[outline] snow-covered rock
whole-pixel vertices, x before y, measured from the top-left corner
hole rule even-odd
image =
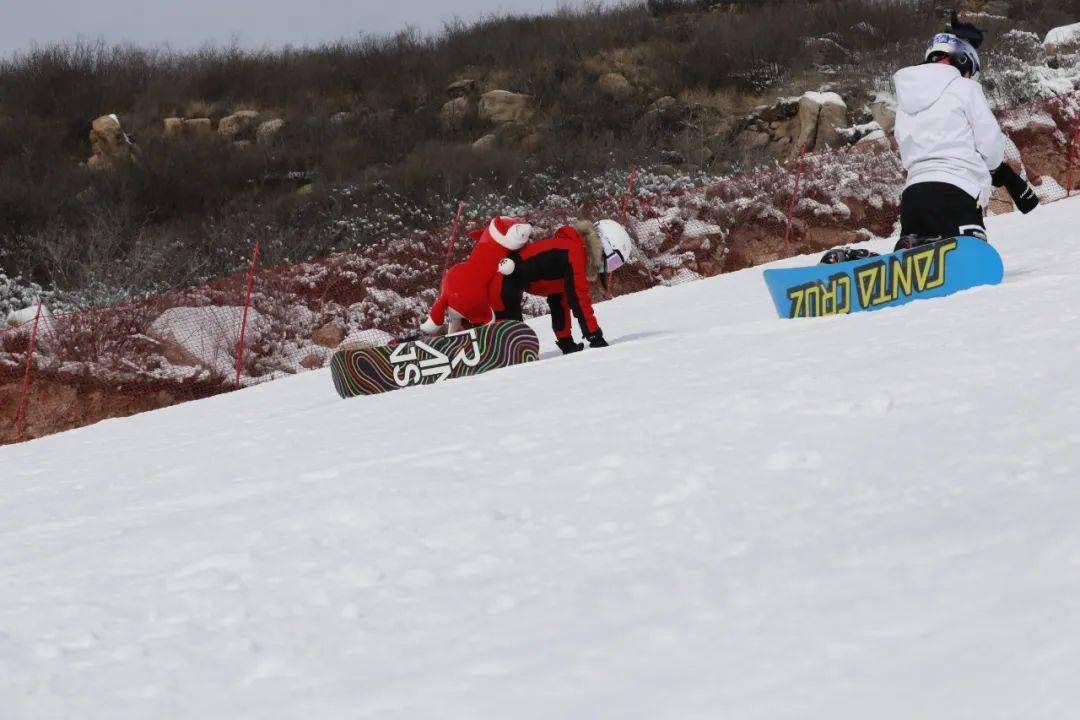
[[[1044,45],[1048,53],[1060,47],[1069,45],[1080,44],[1080,22],[1068,25],[1054,28],[1047,32],[1044,41]]]
[[[198,365],[215,372],[226,375],[235,368],[237,348],[244,308],[239,306],[207,306],[203,307],[177,307],[166,310],[151,323],[146,335],[163,343],[162,353],[173,365]],[[248,312],[244,338],[245,345],[251,347],[270,324],[256,309],[250,308]]]
[[[835,144],[840,136],[838,130],[847,127],[847,105],[837,93],[809,91],[803,94],[799,101],[798,122],[799,134],[797,140],[798,146],[805,145],[808,151],[824,148]]]
[[[9,327],[32,323],[35,319],[37,315],[37,305],[31,306],[11,311],[7,314],[5,324]],[[40,310],[44,316],[49,312],[46,306],[42,305]]]
[[[1070,64],[1075,64],[1076,56],[1080,51],[1080,22],[1069,25],[1052,29],[1047,34],[1043,43],[1048,61],[1053,66],[1059,67]]]

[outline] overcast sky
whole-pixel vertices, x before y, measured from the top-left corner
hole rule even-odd
[[[385,34],[412,25],[426,32],[439,30],[443,22],[457,16],[469,21],[488,13],[516,12],[529,14],[553,10],[568,2],[558,0],[0,0],[0,54],[6,56],[29,49],[34,42],[40,45],[82,37],[148,45],[169,44],[177,48],[196,47],[204,43],[225,44],[235,35],[244,47],[314,44],[364,33]]]

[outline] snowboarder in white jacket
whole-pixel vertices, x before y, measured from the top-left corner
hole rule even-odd
[[[1029,213],[1040,201],[1031,186],[1004,161],[1006,140],[976,78],[981,68],[976,48],[982,44],[983,32],[972,25],[958,21],[954,11],[949,30],[935,35],[926,48],[923,63],[902,69],[893,76],[898,106],[894,132],[903,166],[907,172],[907,182],[901,197],[901,235],[896,251],[941,239],[964,235],[988,239],[983,217],[993,187],[1005,186],[1020,212]],[[840,246],[826,253],[820,262],[830,264],[876,255],[868,250]]]
[[[923,64],[905,68],[894,75],[898,108],[894,130],[902,162],[908,174],[901,200],[901,241],[897,248],[914,246],[921,240],[967,235],[987,239],[983,216],[994,186],[1007,188],[1021,212],[1030,212],[1039,202],[1033,190],[1004,160],[1006,140],[976,78],[981,68],[976,48],[982,43],[982,32],[970,24],[958,22],[954,12],[950,31],[937,34],[926,47]]]

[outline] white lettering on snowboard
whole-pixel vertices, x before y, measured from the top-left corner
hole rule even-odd
[[[421,383],[426,378],[435,378],[434,382],[445,380],[458,366],[474,367],[480,363],[481,354],[475,328],[461,334],[469,337],[469,344],[452,358],[421,340],[396,346],[390,355],[395,383],[400,387]]]

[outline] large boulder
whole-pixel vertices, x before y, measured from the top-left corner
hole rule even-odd
[[[751,129],[747,129],[738,134],[734,140],[735,145],[744,151],[762,149],[768,146],[772,138],[769,133]]]
[[[634,93],[634,88],[624,75],[614,72],[603,74],[597,81],[596,86],[599,92],[611,98],[622,100],[632,97]]]
[[[472,143],[472,150],[480,152],[486,152],[495,149],[498,145],[498,137],[494,134],[487,134]]]
[[[836,145],[840,137],[838,130],[848,126],[846,104],[840,96],[831,92],[807,92],[799,100],[798,122],[799,132],[797,142],[799,146],[805,145],[808,151]]]
[[[244,308],[237,306],[204,306],[200,307],[177,307],[166,310],[153,321],[145,334],[159,343],[159,351],[171,364],[185,366],[198,366],[222,376],[228,376],[235,367],[238,335],[243,319]],[[255,308],[249,308],[245,330],[245,345],[250,347],[268,329],[269,323]]]
[[[218,125],[219,134],[231,140],[251,140],[254,136],[258,124],[259,112],[251,110],[242,110],[221,119]]]
[[[1043,45],[1048,61],[1055,67],[1067,64],[1080,52],[1080,23],[1054,28],[1048,32],[1044,40]]]
[[[321,326],[314,331],[311,337],[313,343],[322,347],[332,349],[336,349],[344,339],[347,331],[341,323],[334,321],[330,321]]]
[[[12,310],[7,314],[4,323],[10,331],[29,337],[33,332],[36,321],[38,334],[37,342],[40,347],[47,347],[56,336],[57,330],[53,315],[48,308],[42,303],[39,316],[37,304]],[[0,328],[1,332],[6,328]]]
[[[92,155],[87,164],[91,169],[106,169],[131,160],[136,149],[135,145],[129,136],[123,131],[118,116],[114,114],[98,117],[92,122],[89,137],[92,151]]]
[[[654,132],[663,127],[667,127],[676,124],[685,114],[687,108],[674,97],[670,96],[662,96],[648,107],[642,118],[642,122],[647,129]]]
[[[256,129],[256,140],[261,145],[272,145],[281,133],[287,123],[284,119],[276,118],[261,122]]]
[[[531,120],[534,114],[533,100],[531,96],[511,92],[504,90],[493,90],[481,95],[478,111],[480,119],[491,124],[500,125],[511,123],[525,124]]]
[[[478,89],[480,83],[475,79],[466,77],[457,79],[448,85],[447,89],[447,93],[451,98],[455,98],[474,95]]]
[[[439,113],[440,123],[444,130],[454,132],[461,130],[465,125],[472,112],[472,104],[468,97],[462,96],[453,99],[444,104]]]
[[[163,137],[167,139],[181,139],[204,138],[208,137],[213,133],[212,123],[209,118],[195,118],[187,119],[175,117],[163,119]]]
[[[170,139],[174,139],[182,136],[183,131],[184,119],[177,117],[172,117],[163,119],[163,137]]]

